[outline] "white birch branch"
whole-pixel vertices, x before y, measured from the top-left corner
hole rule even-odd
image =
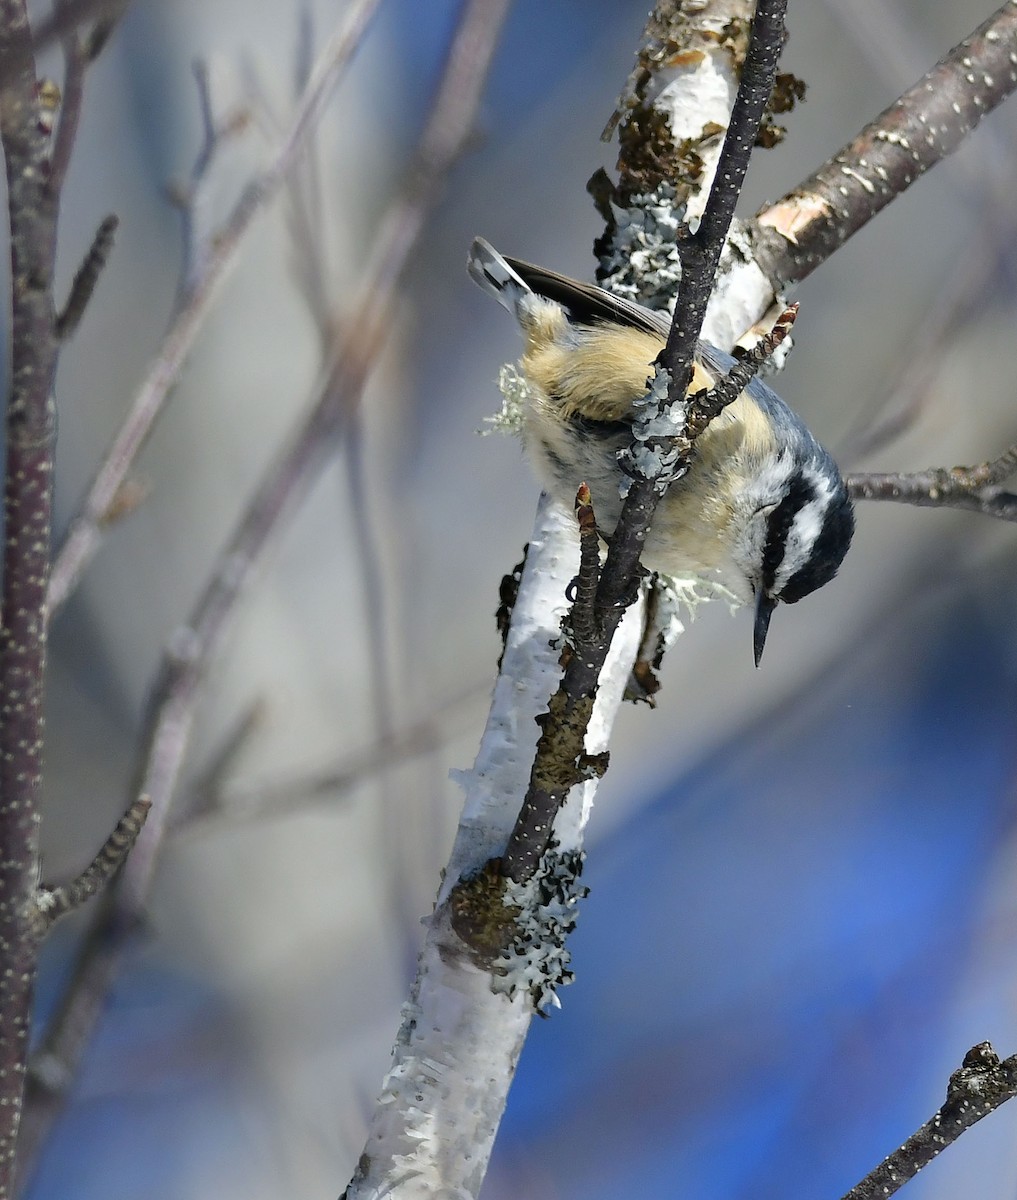
[[[384,1197],[394,1200],[431,1200],[436,1196],[475,1197],[480,1188],[522,1045],[534,1011],[526,965],[506,976],[503,984],[515,992],[492,990],[492,973],[474,964],[451,922],[451,894],[457,882],[476,873],[503,849],[528,782],[538,731],[536,722],[559,678],[558,650],[552,645],[567,607],[564,593],[578,566],[578,542],[573,519],[542,498],[487,725],[474,767],[457,775],[466,794],[462,819],[434,914],[430,917],[412,996],[404,1008],[402,1024],[357,1173],[346,1194],[348,1200]],[[631,610],[621,627],[603,675],[590,733],[590,752],[605,749],[640,636],[638,616]],[[584,784],[567,804],[557,830],[560,850],[579,850],[596,784]]]
[[[506,899],[522,910],[515,919],[526,924],[525,947],[515,943],[511,957],[479,964],[462,937],[461,882],[479,879],[504,849],[526,791],[539,730],[535,723],[561,679],[558,642],[568,586],[579,566],[576,521],[543,498],[539,507],[487,727],[473,769],[458,776],[467,795],[458,834],[427,932],[413,992],[405,1008],[392,1060],[354,1179],[345,1193],[346,1200],[429,1200],[436,1196],[464,1199],[478,1194],[534,1007],[557,1003],[554,986],[569,980],[564,938],[574,922],[584,832],[598,783],[594,778],[574,789],[555,823],[554,864]],[[721,45],[708,36],[702,56],[668,73],[681,75],[680,85],[660,90],[660,104],[683,137],[712,138],[733,104],[744,43]],[[625,209],[613,206],[619,259],[631,273],[617,290],[642,295],[662,284],[651,254],[634,254],[625,236],[645,250],[656,222],[666,234],[676,228],[686,203],[706,195],[713,169],[705,170],[684,199],[635,196]],[[605,749],[639,646],[643,620],[642,602],[626,613],[603,671],[585,751],[591,756]],[[749,269],[724,271],[722,296],[713,303],[706,336],[727,346],[773,303],[773,293]],[[726,0],[706,5],[696,18],[711,30],[730,21],[735,10],[751,18],[751,0]],[[465,918],[475,928],[483,917],[470,911]],[[506,914],[501,895],[492,884],[496,905]]]

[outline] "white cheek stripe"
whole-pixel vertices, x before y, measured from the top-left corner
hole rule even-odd
[[[755,473],[751,481],[751,492],[750,501],[754,506],[757,502],[776,503],[794,471],[795,465],[791,456],[783,451],[778,457],[767,459]]]
[[[787,582],[808,560],[815,542],[822,530],[833,492],[833,488],[828,478],[812,469],[805,468],[803,474],[816,491],[816,496],[799,510],[794,519],[785,544],[785,552],[775,579],[775,590],[779,592]]]

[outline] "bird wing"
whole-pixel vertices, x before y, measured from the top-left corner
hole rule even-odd
[[[534,292],[559,303],[568,310],[574,320],[584,324],[615,322],[667,339],[671,322],[669,314],[652,311],[632,301],[618,297],[593,284],[586,284],[546,268],[506,256],[505,260]]]

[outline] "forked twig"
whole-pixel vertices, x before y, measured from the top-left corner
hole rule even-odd
[[[325,768],[258,781],[225,779],[224,768],[230,765],[239,738],[246,737],[252,719],[260,719],[260,704],[245,714],[195,791],[193,802],[181,808],[172,826],[179,837],[205,831],[209,825],[229,827],[251,821],[265,821],[289,816],[296,812],[323,808],[339,801],[360,783],[416,757],[430,754],[448,742],[488,687],[485,681],[431,710],[428,715]]]

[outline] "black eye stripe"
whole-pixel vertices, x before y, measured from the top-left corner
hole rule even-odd
[[[770,593],[784,555],[787,538],[796,516],[801,509],[816,498],[815,486],[799,472],[789,479],[787,494],[770,514],[767,521],[767,531],[762,560],[762,585],[764,593]]]
[[[813,543],[810,560],[787,581],[781,592],[780,599],[788,603],[793,603],[824,585],[834,577],[850,545],[854,530],[854,517],[852,505],[844,494],[828,507],[819,535]]]

